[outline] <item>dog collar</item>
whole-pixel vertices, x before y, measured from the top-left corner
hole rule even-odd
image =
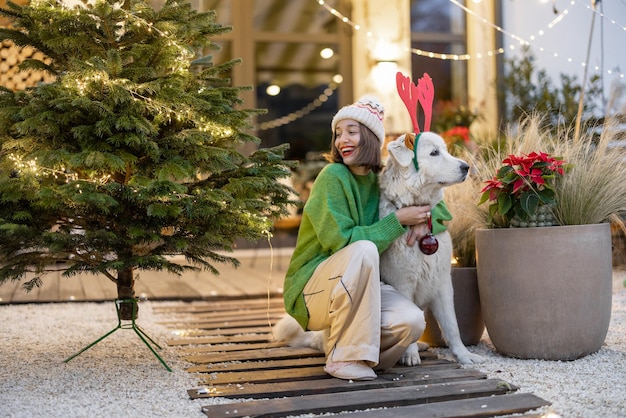
[[[419,171],[419,166],[417,158],[417,156],[418,140],[422,133],[421,132],[417,134],[415,138],[413,147],[414,155],[413,161],[416,171]]]

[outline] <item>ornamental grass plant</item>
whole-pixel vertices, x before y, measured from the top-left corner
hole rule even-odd
[[[626,214],[626,148],[618,142],[626,140],[626,133],[620,131],[616,120],[607,119],[602,126],[584,128],[578,139],[574,138],[574,128],[559,128],[556,133],[545,128],[540,113],[527,117],[506,133],[506,140],[495,146],[488,146],[480,156],[472,159],[473,175],[483,189],[500,169],[504,159],[511,155],[527,155],[541,152],[562,158],[568,166],[564,175],[553,178],[554,203],[550,207],[556,225],[579,225],[609,222],[616,224],[625,229],[622,216]],[[490,228],[509,227],[509,220],[505,217],[494,217],[483,226]],[[478,203],[480,196],[480,189],[476,194]],[[478,210],[485,213],[486,207]]]
[[[476,178],[470,176],[465,182],[450,187],[445,190],[445,202],[453,218],[448,222],[448,231],[451,237],[453,246],[453,256],[457,267],[476,267],[475,243],[474,234],[475,229],[483,226],[487,220],[487,212],[483,208],[476,205],[477,199],[479,196],[480,185]]]

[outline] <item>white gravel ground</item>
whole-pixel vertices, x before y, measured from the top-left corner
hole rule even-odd
[[[0,417],[203,417],[201,405],[233,402],[225,399],[189,400],[186,390],[197,386],[194,377],[185,371],[186,364],[178,358],[175,350],[164,345],[171,332],[155,322],[165,317],[154,317],[151,307],[166,306],[172,302],[148,302],[141,303],[139,325],[164,348],[160,353],[174,371],[170,374],[131,330],[119,330],[67,364],[62,361],[117,325],[113,303],[77,303],[0,305]],[[486,334],[480,345],[469,349],[486,357],[485,363],[472,367],[518,386],[521,391],[532,393],[554,403],[538,412],[565,417],[626,417],[626,290],[623,285],[626,272],[618,271],[614,276],[614,294],[611,324],[604,346],[599,352],[572,362],[517,360],[501,356],[494,351]],[[444,356],[450,354],[444,348],[437,351]]]

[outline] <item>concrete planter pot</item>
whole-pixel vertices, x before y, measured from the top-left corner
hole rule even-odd
[[[503,354],[522,359],[573,360],[597,351],[603,345],[608,329],[611,315],[612,287],[611,233],[609,223],[587,225],[528,228],[486,229],[477,230],[475,235],[477,262],[478,283],[483,315],[488,333],[495,348]]]
[[[451,270],[452,282],[454,293],[454,301],[457,320],[462,341],[466,345],[475,345],[479,343],[483,334],[485,327],[482,315],[477,279],[477,271],[475,267],[453,267]],[[441,332],[437,322],[428,310],[426,313],[426,328],[420,340],[427,343],[433,347],[446,347],[447,345],[441,334]]]

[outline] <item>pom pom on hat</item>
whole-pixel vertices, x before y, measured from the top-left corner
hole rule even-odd
[[[364,96],[354,103],[344,107],[339,110],[332,120],[331,124],[332,132],[334,132],[337,124],[340,120],[350,119],[358,121],[368,127],[376,136],[379,139],[381,146],[384,144],[385,134],[383,122],[384,114],[384,108],[375,97],[369,96]]]

